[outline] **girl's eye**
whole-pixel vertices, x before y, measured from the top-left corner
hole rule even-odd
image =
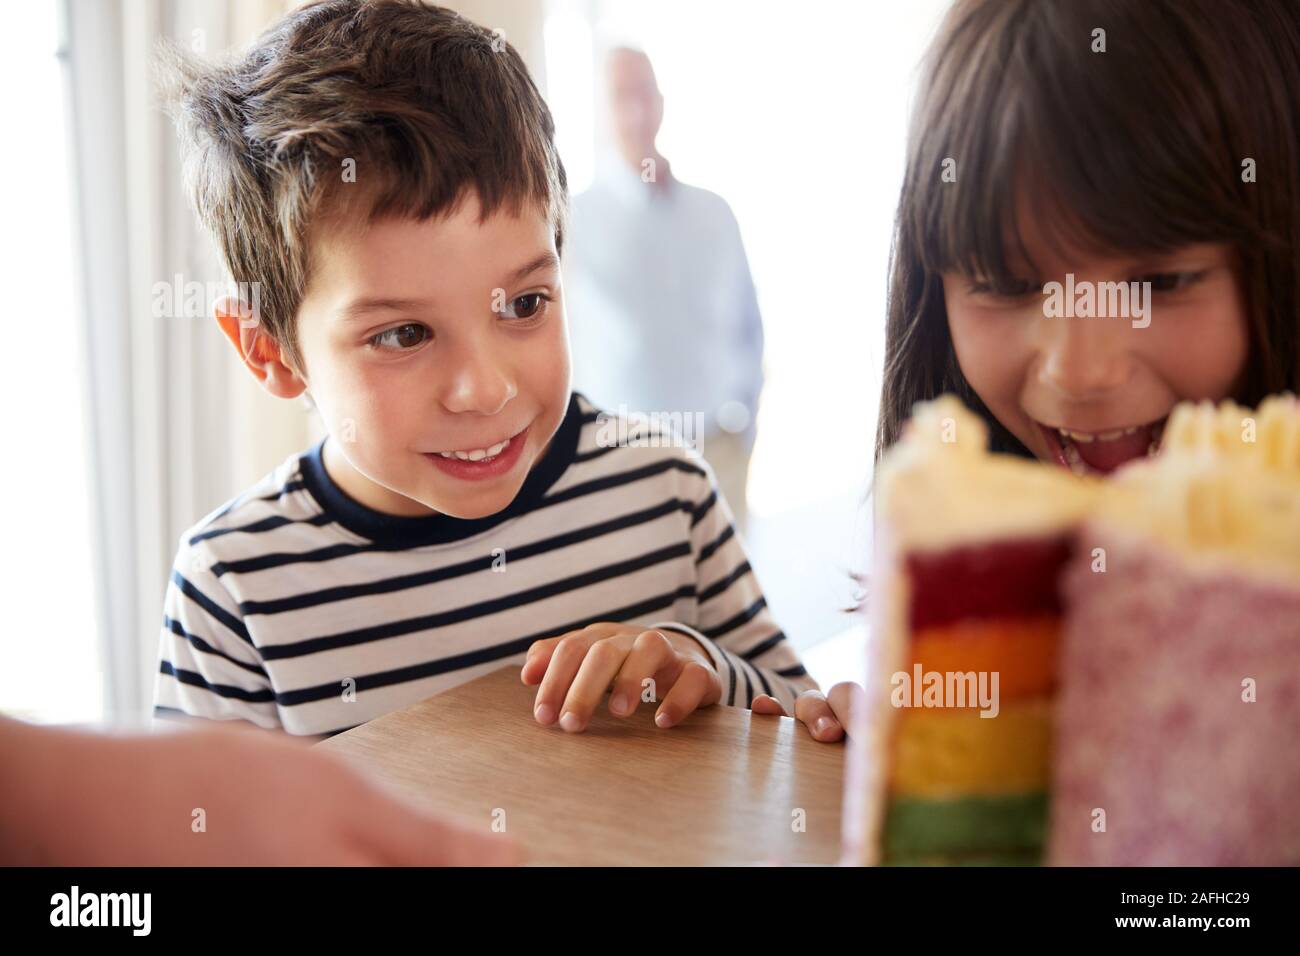
[[[1150,274],[1139,277],[1132,281],[1143,282],[1150,282],[1152,291],[1157,292],[1170,292],[1179,291],[1188,287],[1204,276],[1204,271],[1184,271]]]
[[[522,319],[533,318],[543,311],[546,303],[551,301],[549,296],[539,292],[533,292],[516,297],[511,301],[504,314],[507,318]]]
[[[1005,281],[999,280],[981,280],[976,279],[970,281],[970,289],[971,293],[1012,300],[1023,299],[1041,292],[1042,284],[1027,280],[1011,279]]]
[[[389,329],[374,336],[369,340],[371,345],[377,348],[397,350],[410,350],[423,343],[431,334],[424,325],[410,323]]]

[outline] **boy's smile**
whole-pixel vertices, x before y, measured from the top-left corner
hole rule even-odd
[[[482,221],[478,198],[470,193],[452,213],[424,221],[388,218],[362,227],[341,225],[339,216],[314,232],[312,276],[298,314],[298,333],[305,369],[302,377],[329,433],[323,456],[328,473],[348,495],[379,512],[413,516],[437,512],[464,518],[483,517],[503,510],[514,499],[530,470],[543,456],[567,409],[570,388],[568,350],[553,225],[539,208],[499,209]]]
[[[518,461],[527,439],[528,427],[490,446],[466,450],[445,451],[426,453],[431,462],[448,474],[466,480],[480,480],[497,477],[509,472]]]

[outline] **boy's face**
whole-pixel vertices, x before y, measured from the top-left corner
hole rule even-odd
[[[1059,464],[1079,474],[1106,473],[1157,448],[1165,419],[1178,401],[1228,398],[1236,387],[1248,356],[1247,310],[1237,258],[1229,245],[1196,244],[1153,259],[1108,258],[1082,253],[1054,255],[1027,219],[1020,225],[1028,256],[1046,270],[1045,276],[1023,271],[1024,295],[1000,295],[973,285],[968,277],[946,272],[943,282],[950,332],[962,374],[989,409],[1038,459]],[[1095,293],[1105,283],[1127,283],[1133,280],[1152,282],[1144,317],[1130,304],[1128,317],[1084,317],[1076,314],[1086,285]],[[1045,283],[1060,282],[1064,302],[1068,273],[1073,273],[1075,311],[1059,318],[1045,315]]]
[[[330,435],[324,455],[328,472],[350,496],[378,511],[406,516],[438,512],[469,519],[493,514],[508,506],[545,450],[567,411],[570,382],[568,347],[553,226],[539,207],[515,216],[501,209],[480,224],[478,198],[470,194],[449,216],[422,221],[386,219],[362,229],[322,228],[313,239],[313,272],[298,314],[297,336],[306,371],[303,378]]]

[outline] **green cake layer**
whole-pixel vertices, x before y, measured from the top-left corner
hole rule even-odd
[[[924,856],[898,856],[886,858],[881,865],[903,867],[928,866],[944,867],[955,866],[1038,866],[1042,864],[1042,853],[1038,850],[1030,851],[994,853],[985,853],[956,857]]]
[[[948,799],[898,798],[891,801],[885,821],[884,850],[886,858],[912,858],[1014,855],[1039,852],[1045,840],[1048,810],[1047,793],[1041,791],[1027,794],[963,797]]]

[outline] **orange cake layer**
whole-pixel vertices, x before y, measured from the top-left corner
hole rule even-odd
[[[1022,618],[976,619],[920,631],[912,637],[907,664],[909,670],[919,662],[925,672],[975,672],[998,673],[1000,699],[1007,701],[1048,695],[1055,686],[1058,636],[1060,627],[1058,615],[1046,614]]]

